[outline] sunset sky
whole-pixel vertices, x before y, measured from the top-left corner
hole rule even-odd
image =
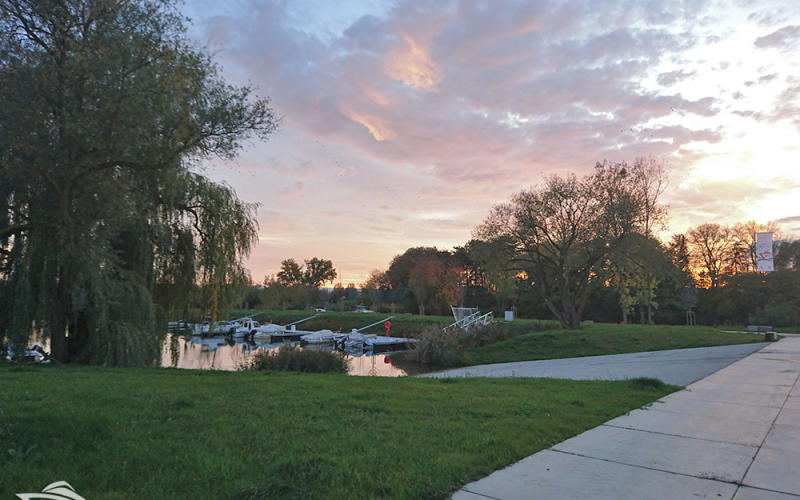
[[[385,269],[393,256],[412,246],[463,246],[493,204],[506,201],[512,193],[540,182],[547,174],[590,173],[596,161],[632,161],[640,155],[663,160],[671,173],[664,200],[670,207],[669,235],[706,222],[778,221],[785,234],[800,236],[800,9],[796,0],[778,1],[482,1],[247,1],[187,0],[183,11],[192,19],[191,37],[211,51],[230,83],[251,83],[283,117],[279,131],[266,143],[251,142],[235,162],[209,161],[200,168],[212,178],[229,183],[245,201],[259,202],[260,242],[247,262],[256,283],[278,270],[281,259],[331,258],[344,283],[361,283],[372,269]]]

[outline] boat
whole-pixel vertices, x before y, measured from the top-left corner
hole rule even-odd
[[[350,333],[345,334],[328,330],[321,330],[317,332],[311,332],[300,337],[301,341],[305,344],[320,344],[324,343],[333,344],[340,344],[344,345],[348,338],[352,338],[354,343],[366,337],[361,332],[369,328],[393,319],[393,315],[388,318],[378,321],[357,329],[352,329]]]
[[[343,335],[336,340],[336,349],[351,351],[354,350],[364,350],[366,347],[366,342],[369,337],[374,337],[374,334],[370,335],[364,335],[358,332],[354,329],[350,334]]]
[[[334,332],[327,329],[311,332],[301,336],[300,339],[303,344],[328,344],[335,343],[343,335],[339,332]]]
[[[253,334],[254,338],[265,337],[270,337],[287,332],[296,332],[296,325],[315,318],[319,316],[319,313],[314,315],[310,316],[285,325],[269,324],[263,326]]]
[[[226,321],[210,322],[212,321],[205,321],[202,323],[196,323],[191,326],[191,335],[196,336],[223,335],[229,331],[231,327],[230,322]]]
[[[8,347],[7,352],[6,360],[16,362],[21,362],[50,363],[51,361],[50,355],[43,350],[43,348],[38,345],[34,345],[33,347],[24,349],[21,356],[15,356],[14,351],[11,346]]]

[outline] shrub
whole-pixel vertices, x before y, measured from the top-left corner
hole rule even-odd
[[[287,344],[274,351],[260,351],[255,354],[249,365],[244,368],[250,370],[281,371],[292,371],[312,373],[348,373],[347,361],[342,353],[331,351],[306,350],[299,347]]]
[[[476,348],[491,343],[502,341],[517,335],[518,332],[493,322],[485,325],[478,326],[470,329],[466,347]]]
[[[437,326],[428,326],[424,328],[419,336],[419,341],[412,352],[408,354],[408,359],[418,363],[443,367],[447,367],[462,364],[462,354],[465,349],[479,347],[491,343],[507,339],[516,335],[516,332],[497,323],[488,324],[468,329],[470,330],[454,329],[443,331]]]
[[[462,351],[468,342],[469,333],[459,329],[444,331],[437,326],[428,326],[423,328],[415,347],[407,356],[408,360],[423,364],[445,367],[453,366],[460,363]]]
[[[754,315],[749,315],[749,322],[752,324],[760,324],[771,325],[777,327],[790,327],[800,325],[800,310],[792,305],[787,303],[773,303],[765,306],[762,311]]]

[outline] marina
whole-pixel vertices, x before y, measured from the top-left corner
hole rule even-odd
[[[247,365],[256,353],[264,350],[271,351],[279,349],[283,345],[295,345],[302,349],[317,349],[332,350],[336,347],[333,343],[323,344],[308,344],[304,346],[298,341],[265,342],[258,338],[253,341],[228,336],[206,337],[190,337],[174,334],[169,334],[162,345],[161,366],[182,369],[190,369],[235,371]],[[355,376],[373,376],[396,377],[409,375],[405,370],[392,364],[391,354],[401,351],[386,344],[375,343],[372,349],[359,350],[349,349],[343,350],[349,369],[349,374]]]

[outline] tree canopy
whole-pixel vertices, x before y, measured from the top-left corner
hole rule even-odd
[[[267,138],[279,122],[266,99],[253,98],[251,88],[227,85],[209,56],[186,41],[184,21],[169,0],[0,0],[0,165],[0,277],[7,282],[2,300],[8,337],[21,346],[35,328],[49,338],[56,359],[117,364],[150,362],[157,354],[156,285],[169,296],[198,282],[203,285],[207,308],[213,315],[220,306],[224,285],[248,278],[241,262],[256,240],[255,206],[241,201],[230,187],[213,182],[192,170],[193,163],[208,156],[233,157],[245,137]]]
[[[512,254],[516,269],[526,273],[540,292],[546,305],[564,327],[578,327],[586,304],[590,284],[597,279],[600,266],[604,265],[610,254],[627,235],[636,232],[644,233],[658,219],[657,195],[641,192],[651,184],[640,182],[641,177],[638,173],[644,164],[638,162],[631,165],[598,163],[594,174],[582,177],[571,175],[566,177],[552,176],[542,185],[515,194],[510,202],[495,206],[486,221],[475,230],[474,236],[478,239],[506,245]]]

